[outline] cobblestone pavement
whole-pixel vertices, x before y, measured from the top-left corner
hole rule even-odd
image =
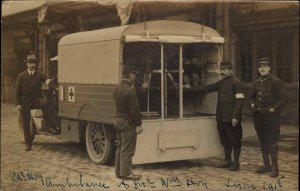
[[[216,162],[220,162],[221,159],[214,158],[184,161],[168,162],[135,166],[135,171],[143,175],[142,180],[137,182],[129,181],[124,182],[114,177],[114,166],[102,166],[93,164],[89,159],[86,153],[84,146],[44,134],[40,134],[36,136],[33,146],[32,152],[24,152],[24,145],[17,133],[17,113],[13,105],[7,104],[1,104],[1,191],[26,191],[55,190],[124,190],[218,190],[298,190],[298,161],[299,157],[298,150],[299,137],[298,128],[286,126],[282,127],[282,134],[280,144],[279,163],[280,161],[280,176],[277,178],[272,178],[267,175],[258,175],[254,173],[255,169],[261,164],[261,157],[256,137],[247,138],[244,142],[241,155],[241,169],[237,172],[233,172],[223,169],[217,169],[213,167]]]

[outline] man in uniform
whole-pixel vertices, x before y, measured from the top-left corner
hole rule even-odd
[[[113,92],[113,95],[116,106],[115,127],[117,131],[117,139],[118,143],[116,152],[115,165],[115,172],[117,177],[126,180],[137,180],[141,178],[141,175],[137,175],[132,172],[132,158],[135,154],[137,135],[143,131],[141,127],[142,123],[138,100],[137,99],[136,92],[133,86],[135,78],[135,72],[132,66],[127,65],[123,65],[122,76],[123,79]]]
[[[25,143],[26,145],[25,151],[30,151],[31,149],[33,140],[30,125],[31,116],[30,111],[32,109],[39,109],[45,104],[41,97],[42,95],[41,86],[43,82],[48,84],[50,81],[46,76],[37,70],[37,64],[38,60],[34,54],[30,54],[25,61],[27,65],[27,69],[18,75],[17,79],[16,88],[16,107],[19,112],[20,110],[20,124],[23,130]]]
[[[222,163],[216,165],[216,167],[221,168],[228,168],[232,171],[238,171],[240,166],[239,161],[242,143],[242,128],[241,124],[242,118],[242,110],[244,102],[244,95],[242,91],[241,83],[233,74],[233,67],[231,61],[225,61],[220,64],[220,75],[222,79],[212,84],[202,87],[192,89],[193,94],[203,93],[207,93],[211,92],[218,91],[217,109],[216,113],[217,127],[219,134],[221,143],[224,149],[225,159]],[[233,162],[231,158],[232,150],[234,155]]]
[[[276,177],[279,175],[278,162],[278,147],[277,143],[280,133],[280,114],[282,110],[286,103],[286,91],[284,85],[282,81],[276,77],[270,74],[271,67],[270,66],[270,58],[260,58],[258,65],[258,71],[260,75],[258,79],[254,84],[252,93],[251,94],[251,106],[253,110],[253,116],[255,128],[260,142],[263,160],[263,165],[255,172],[262,173],[271,172],[270,177]],[[271,157],[272,167],[270,164],[270,159]]]

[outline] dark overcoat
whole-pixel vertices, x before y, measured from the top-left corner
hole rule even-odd
[[[18,75],[17,79],[16,88],[16,105],[21,105],[22,109],[22,111],[28,111],[31,109],[36,109],[37,107],[36,103],[38,102],[36,101],[42,97],[42,93],[41,86],[43,82],[46,82],[47,78],[47,76],[42,73],[36,70],[32,76],[30,76],[27,70]]]

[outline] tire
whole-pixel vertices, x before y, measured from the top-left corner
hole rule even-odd
[[[113,140],[108,139],[106,134],[108,130],[106,128],[104,124],[89,122],[87,125],[86,130],[85,137],[87,153],[88,153],[89,157],[94,163],[99,164],[109,164],[112,160],[114,155],[113,152],[114,151]]]

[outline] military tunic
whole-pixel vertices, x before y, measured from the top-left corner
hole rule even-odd
[[[202,93],[207,93],[211,92],[218,91],[218,96],[216,114],[217,126],[220,138],[220,141],[224,148],[225,154],[225,159],[229,159],[231,157],[231,153],[232,149],[240,150],[242,143],[242,128],[241,124],[242,118],[242,110],[244,102],[244,95],[242,89],[242,85],[240,81],[236,77],[232,75],[233,76],[228,76],[221,80],[217,81],[218,82],[203,87],[199,87],[192,90],[195,94]],[[238,119],[238,123],[236,126],[232,126],[232,118]]]
[[[136,126],[141,126],[142,122],[141,120],[141,116],[139,108],[139,104],[137,98],[135,90],[128,81],[124,80],[116,87],[113,93],[114,98],[116,106],[116,112],[115,127],[117,131],[117,138],[118,144],[116,152],[115,165],[115,172],[117,177],[122,177],[130,175],[132,172],[132,158],[135,153],[136,145],[137,134],[136,130]]]
[[[282,110],[286,104],[286,90],[282,81],[276,77],[272,75],[268,75],[263,77],[260,77],[254,84],[253,89],[251,95],[251,104],[254,104],[253,111],[265,114],[269,113],[270,108],[274,109],[276,114],[279,115]]]

